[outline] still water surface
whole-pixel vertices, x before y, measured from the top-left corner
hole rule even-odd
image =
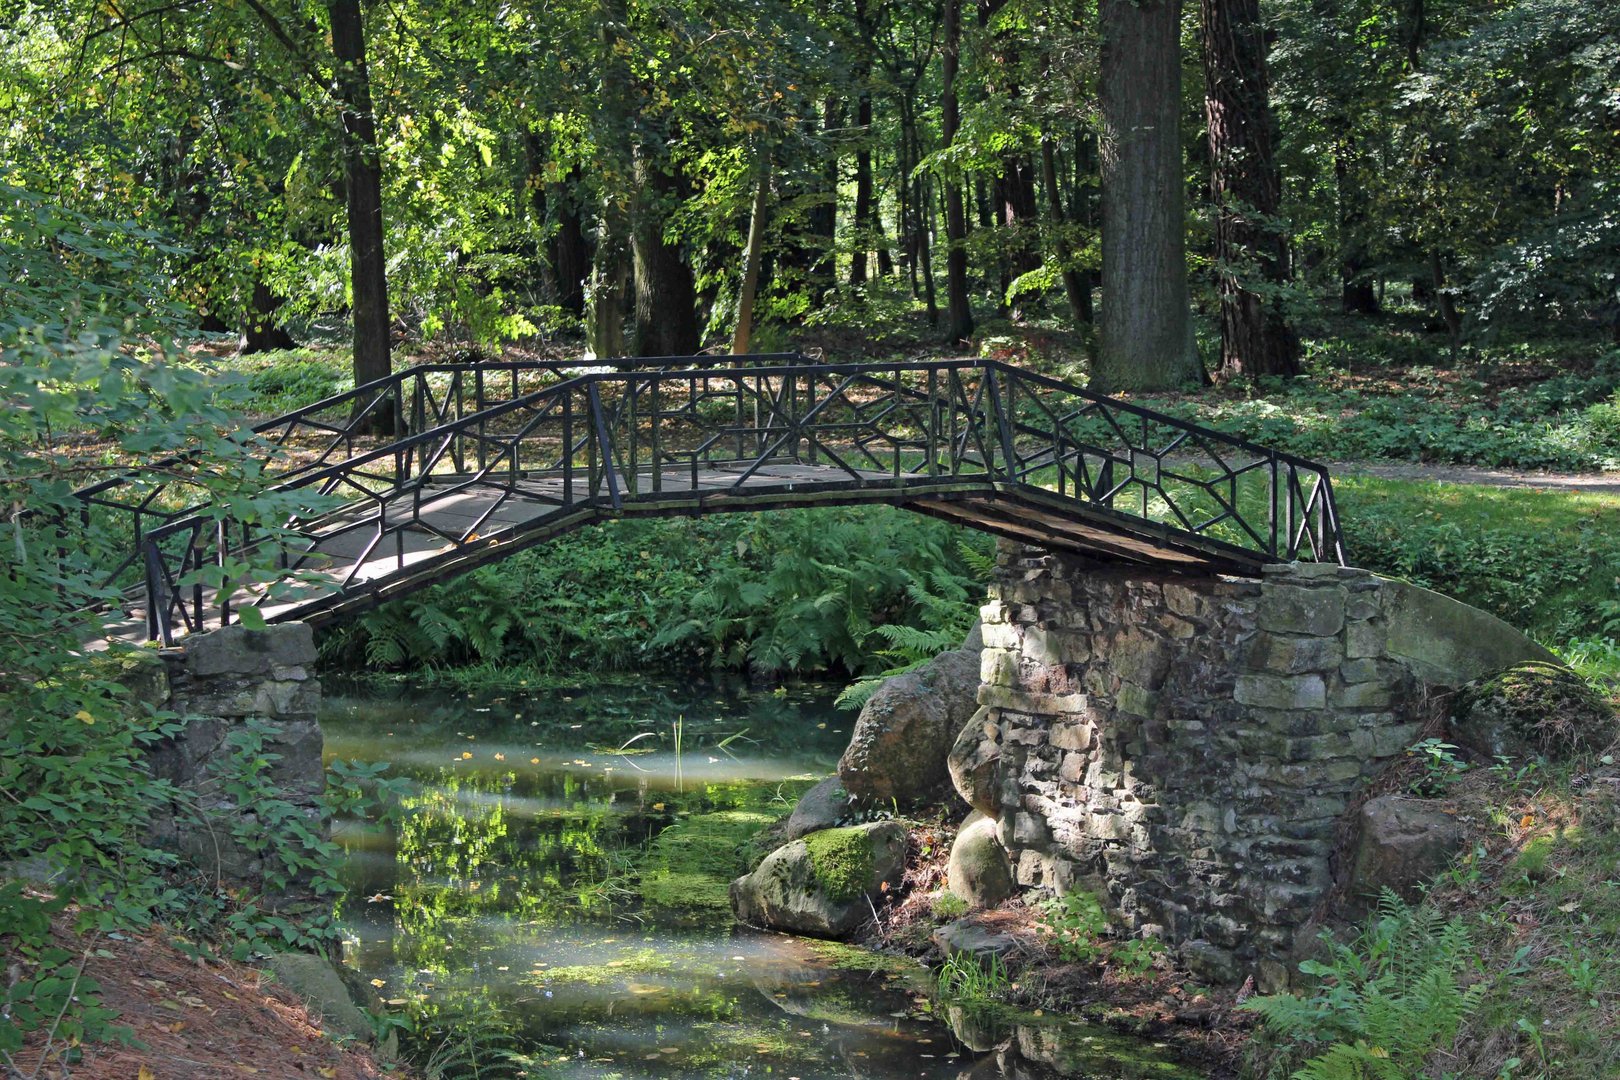
[[[413,783],[395,821],[342,824],[351,896],[341,914],[353,937],[349,958],[391,1003],[429,1022],[481,1026],[546,1064],[546,1075],[574,1078],[831,1078],[1190,1077],[1159,1048],[1054,1017],[969,1018],[931,1007],[921,969],[894,959],[736,927],[725,902],[725,883],[736,870],[738,840],[780,814],[810,785],[833,772],[853,717],[832,707],[829,688],[751,691],[743,687],[644,681],[635,685],[458,695],[353,690],[329,683],[323,722],[328,757],[387,763]]]

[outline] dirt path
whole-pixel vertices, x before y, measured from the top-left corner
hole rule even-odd
[[[1620,494],[1620,472],[1573,474],[1491,468],[1473,466],[1359,462],[1328,462],[1329,471],[1338,476],[1366,476],[1394,480],[1577,491],[1605,494]]]

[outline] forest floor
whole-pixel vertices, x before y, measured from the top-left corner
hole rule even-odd
[[[33,1032],[12,1058],[12,1075],[38,1080],[206,1080],[253,1076],[323,1080],[384,1080],[408,1075],[380,1064],[367,1048],[334,1042],[304,1003],[262,971],[226,960],[190,956],[162,930],[97,935],[73,932],[71,909],[52,924],[53,943],[78,955],[83,959],[82,979],[99,987],[99,1004],[118,1013],[113,1023],[128,1030],[125,1040],[88,1043],[73,1049],[48,1040],[46,1031]],[[63,1052],[83,1059],[66,1066],[59,1060]]]

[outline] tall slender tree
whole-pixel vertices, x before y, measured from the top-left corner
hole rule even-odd
[[[963,193],[963,178],[956,168],[948,168],[942,178],[946,221],[947,319],[946,340],[953,344],[971,339],[974,329],[974,321],[968,293],[966,241],[967,227]],[[945,6],[942,58],[943,89],[941,103],[943,145],[949,149],[954,143],[960,130],[960,111],[957,86],[959,75],[962,35],[962,0],[944,0]]]
[[[1215,274],[1219,305],[1222,376],[1299,374],[1300,342],[1288,323],[1279,295],[1288,278],[1286,239],[1280,219],[1280,177],[1275,154],[1275,126],[1269,100],[1269,84],[1259,0],[1201,0],[1202,48],[1206,87],[1205,105],[1215,218]]]

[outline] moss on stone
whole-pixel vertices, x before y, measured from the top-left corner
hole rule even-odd
[[[1574,672],[1558,664],[1532,662],[1515,665],[1490,678],[1471,685],[1462,696],[1458,710],[1459,741],[1485,743],[1478,748],[1511,755],[1519,747],[1529,747],[1556,760],[1585,751],[1601,749],[1611,744],[1617,735],[1616,716],[1608,704]]]
[[[836,902],[851,902],[865,893],[870,883],[875,863],[870,837],[860,828],[839,828],[820,831],[808,835],[805,840],[816,882],[828,898]]]

